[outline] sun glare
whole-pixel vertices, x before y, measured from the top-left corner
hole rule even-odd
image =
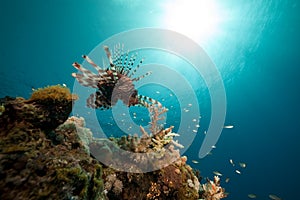
[[[179,32],[197,41],[204,41],[218,33],[218,27],[221,20],[220,10],[218,9],[217,4],[214,0],[177,0],[171,1],[165,4],[165,13],[164,26],[169,29]]]

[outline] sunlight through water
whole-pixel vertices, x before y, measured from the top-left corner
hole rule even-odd
[[[222,14],[221,10],[215,0],[188,0],[186,1],[176,0],[174,1],[168,1],[164,6],[165,11],[164,24],[166,28],[179,32],[197,41],[201,41],[203,42],[212,37],[218,34],[220,30],[219,31],[220,24],[224,18]]]

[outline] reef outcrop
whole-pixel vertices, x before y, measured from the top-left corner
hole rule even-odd
[[[215,176],[214,181],[207,180],[206,184],[200,184],[201,178],[186,162],[188,157],[180,155],[179,149],[182,146],[172,139],[178,135],[172,132],[173,127],[165,128],[160,125],[159,121],[167,110],[158,103],[149,107],[150,119],[150,127],[147,131],[141,126],[141,136],[135,135],[129,135],[118,138],[94,138],[90,129],[86,128],[84,119],[80,117],[70,117],[73,102],[77,97],[71,94],[68,88],[57,85],[36,90],[29,99],[7,97],[0,99],[1,110],[0,115],[0,200],[18,199],[102,199],[106,200],[121,199],[162,200],[166,199],[191,200],[203,199],[212,200],[220,199],[226,196],[220,182],[219,178]]]
[[[70,114],[73,102],[76,98],[67,88],[59,85],[48,87],[34,91],[30,99],[4,97],[0,102],[4,109],[0,117],[0,182],[0,199],[76,199],[100,199],[103,190],[102,169],[100,164],[94,159],[89,156],[84,149],[83,144],[78,136],[75,125],[62,125],[66,120]]]

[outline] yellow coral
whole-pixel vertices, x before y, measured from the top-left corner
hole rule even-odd
[[[5,110],[5,109],[4,105],[0,105],[0,115],[2,115],[2,114]]]
[[[77,99],[77,96],[72,94],[68,88],[60,85],[56,85],[52,86],[48,86],[44,88],[40,88],[36,90],[33,92],[31,97],[29,100],[39,101],[48,100],[58,101],[67,100],[69,101]]]

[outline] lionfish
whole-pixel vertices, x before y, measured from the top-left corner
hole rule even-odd
[[[86,55],[82,56],[85,60],[97,70],[98,74],[92,72],[76,62],[72,65],[77,69],[83,73],[72,73],[72,76],[82,85],[88,87],[97,88],[96,92],[90,95],[87,100],[87,106],[91,108],[109,109],[116,104],[118,100],[122,100],[125,105],[129,106],[142,106],[149,107],[150,104],[160,104],[159,102],[151,98],[141,95],[139,95],[137,90],[135,87],[133,82],[138,81],[146,76],[151,74],[151,72],[148,72],[140,77],[132,78],[136,72],[143,62],[142,58],[137,65],[135,65],[136,61],[137,54],[129,56],[129,52],[124,54],[122,49],[119,45],[115,47],[114,55],[111,53],[108,46],[104,46],[105,53],[109,61],[109,65],[106,69],[100,67],[96,64]]]

